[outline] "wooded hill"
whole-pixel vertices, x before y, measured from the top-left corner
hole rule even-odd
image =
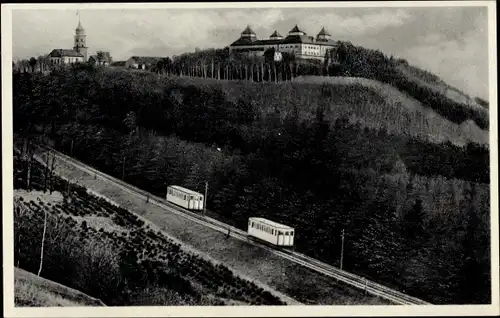
[[[376,80],[394,86],[454,123],[460,124],[470,119],[483,129],[488,129],[489,124],[488,111],[484,107],[488,102],[477,98],[473,99],[445,83],[438,77],[431,73],[412,66],[405,60],[387,56],[380,51],[368,49],[345,42],[338,41],[338,50],[327,52],[323,63],[312,60],[308,61],[296,59],[295,55],[284,52],[282,61],[273,61],[274,49],[267,50],[263,57],[248,57],[243,54],[229,52],[229,48],[205,50],[197,52],[184,54],[159,61],[153,70],[170,74],[194,76],[198,77],[222,79],[243,79],[254,82],[277,82],[286,81],[298,76],[306,75],[351,76]]]
[[[486,303],[490,301],[489,206],[489,153],[488,146],[470,142],[464,146],[453,145],[453,133],[447,132],[448,141],[441,143],[431,142],[421,136],[455,124],[443,118],[430,130],[420,123],[427,118],[421,111],[406,112],[404,107],[389,106],[380,95],[362,85],[287,83],[278,84],[206,80],[159,76],[149,72],[131,72],[86,68],[40,76],[36,74],[14,74],[14,129],[26,138],[38,126],[55,141],[58,149],[100,169],[162,197],[168,184],[177,184],[202,192],[206,180],[210,185],[208,208],[216,212],[215,217],[244,229],[249,216],[261,216],[296,227],[296,250],[335,265],[339,262],[342,228],[346,231],[344,268],[434,303]]]

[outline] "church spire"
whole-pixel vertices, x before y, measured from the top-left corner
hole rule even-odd
[[[88,47],[86,45],[86,37],[85,32],[81,24],[79,10],[77,11],[78,21],[78,25],[76,29],[74,41],[74,50],[80,53],[84,56],[84,60],[86,63],[87,59],[87,51]]]
[[[82,27],[80,19],[80,14],[78,9],[77,12],[78,13],[76,13],[78,17],[78,25],[76,31],[84,31],[83,27]]]

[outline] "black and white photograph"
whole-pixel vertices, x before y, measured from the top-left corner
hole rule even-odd
[[[2,4],[2,137],[4,316],[16,317],[302,316],[500,314],[498,229],[496,3],[491,1],[370,2],[283,2]]]

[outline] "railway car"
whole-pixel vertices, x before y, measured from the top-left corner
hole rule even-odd
[[[205,204],[203,195],[199,193],[186,188],[180,186],[172,185],[167,188],[166,200],[175,204],[190,210],[203,210]]]
[[[256,238],[276,246],[291,247],[294,243],[294,235],[295,233],[294,228],[263,218],[257,217],[250,217],[248,224],[248,235]]]

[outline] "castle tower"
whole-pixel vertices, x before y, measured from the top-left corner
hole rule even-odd
[[[241,39],[247,39],[253,42],[254,41],[256,40],[256,34],[251,30],[250,26],[247,26],[245,30],[241,33]]]
[[[298,35],[299,36],[308,35],[305,32],[300,29],[299,28],[296,24],[295,27],[293,29],[289,31],[289,35],[292,36]]]
[[[283,38],[281,34],[276,30],[275,30],[273,34],[270,37],[271,40],[281,40]]]
[[[84,62],[88,62],[87,51],[88,47],[86,45],[86,37],[85,32],[79,20],[77,29],[76,30],[74,38],[74,45],[73,49],[78,52],[82,54],[84,57]]]
[[[324,27],[323,27],[319,33],[317,35],[317,41],[327,41],[331,39],[331,35],[326,31]]]

